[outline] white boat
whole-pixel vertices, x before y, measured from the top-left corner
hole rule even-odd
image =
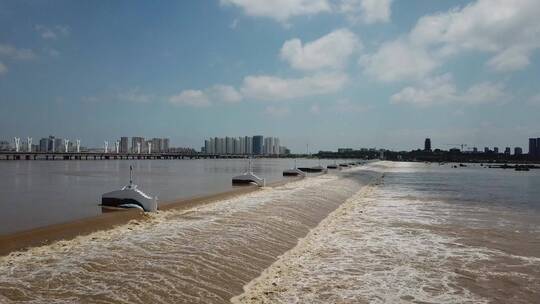
[[[300,171],[297,167],[297,162],[295,158],[294,164],[295,162],[294,168],[285,170],[283,172],[283,176],[300,176],[305,177],[306,175],[306,173],[301,170]]]
[[[102,195],[102,199],[101,206],[123,208],[137,208],[147,212],[153,212],[157,211],[157,198],[155,197],[153,198],[140,190],[132,181],[132,166],[130,166],[130,179],[129,184],[123,187],[122,189],[106,193]]]
[[[241,175],[236,176],[232,178],[232,183],[235,184],[255,184],[261,187],[265,186],[265,179],[261,178],[257,176],[252,172],[251,165],[251,160],[249,160],[249,164],[248,169],[246,172]]]

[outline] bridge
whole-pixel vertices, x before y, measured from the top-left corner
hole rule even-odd
[[[181,159],[242,159],[250,157],[260,157],[262,156],[257,156],[229,154],[217,154],[195,153],[172,153],[168,152],[158,153],[140,153],[88,152],[26,152],[4,151],[0,151],[0,160],[141,160],[164,159],[176,160]]]

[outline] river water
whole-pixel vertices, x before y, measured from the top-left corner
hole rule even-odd
[[[119,160],[93,161],[4,161],[0,162],[0,216],[0,235],[98,215],[102,212],[99,204],[103,193],[119,189],[129,182],[129,165],[134,167],[134,182],[145,192],[157,197],[161,203],[189,197],[219,193],[233,189],[231,177],[244,173],[248,165],[247,160],[237,159],[211,159],[189,160]],[[270,182],[281,180],[283,170],[294,166],[294,161],[287,159],[254,159],[253,164],[254,173]],[[318,160],[307,159],[298,159],[297,166],[312,166],[320,164]],[[334,162],[322,160],[322,165]]]
[[[540,171],[521,172],[472,166],[456,169],[435,164],[375,162],[359,167],[297,181],[187,210],[161,212],[120,227],[33,249],[0,258],[0,303],[229,303],[231,299],[236,303],[537,303],[540,295]]]
[[[486,169],[476,165],[457,169],[449,165],[406,163],[378,163],[371,166],[373,171],[384,172],[384,178],[356,194],[325,220],[293,249],[283,256],[259,278],[249,283],[244,294],[235,298],[234,303],[540,303],[540,172],[520,172],[498,169]]]

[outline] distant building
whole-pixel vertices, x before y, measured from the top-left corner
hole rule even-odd
[[[210,154],[249,155],[280,155],[282,151],[280,144],[280,139],[276,137],[264,137],[259,135],[252,137],[248,136],[238,137],[210,138],[204,140],[204,146],[201,147],[201,151],[205,151]]]
[[[253,137],[246,136],[244,137],[245,147],[245,154],[250,155],[254,154],[253,153]]]
[[[131,148],[132,153],[138,153],[138,144],[140,144],[141,153],[144,151],[145,147],[145,141],[144,137],[132,137],[132,141]]]
[[[497,154],[499,153],[499,151],[498,147],[494,147],[493,150],[494,153]]]
[[[473,153],[478,153],[478,148],[477,147],[473,147]]]
[[[282,146],[280,146],[280,153],[278,154],[283,155],[288,155],[290,154],[290,150],[286,147]]]
[[[163,142],[162,138],[153,138],[152,141],[152,153],[158,153],[162,152],[162,142]]]
[[[504,153],[506,155],[511,155],[511,148],[510,147],[506,147]]]
[[[201,151],[204,153],[210,154],[211,153],[210,146],[210,140],[205,140],[204,145],[204,147],[202,147]]]
[[[234,138],[234,150],[233,154],[239,155],[243,154],[241,147],[241,138]]]
[[[431,149],[431,142],[430,138],[426,138],[425,140],[424,147],[424,151],[431,151],[432,147]]]
[[[351,152],[354,150],[351,148],[338,148],[338,153],[344,153]]]
[[[39,142],[39,152],[48,152],[48,138],[41,138]]]
[[[255,155],[259,155],[263,154],[263,136],[259,135],[255,135],[257,136],[253,136],[253,147],[252,147],[254,156]]]
[[[523,151],[521,147],[515,147],[514,150],[514,155],[522,155],[523,153]]]
[[[119,152],[122,153],[128,153],[129,151],[129,138],[127,137],[121,137],[120,142]]]
[[[169,152],[170,148],[170,142],[169,138],[163,138],[162,141],[162,152]]]
[[[54,141],[53,148],[52,152],[64,152],[63,143],[63,139],[61,138],[55,138]]]
[[[490,147],[485,147],[484,149],[484,153],[490,153],[491,152],[489,148]]]
[[[280,139],[277,137],[274,138],[273,153],[275,155],[279,155],[281,151],[280,150]]]
[[[529,157],[534,158],[540,158],[540,138],[529,138]]]
[[[279,138],[275,137],[267,137],[265,138],[264,139],[264,154],[267,155],[279,155],[280,151],[279,146],[280,148],[280,142]]]
[[[0,151],[9,151],[10,149],[10,143],[7,141],[0,141]]]
[[[228,154],[233,154],[234,152],[234,139],[231,137],[226,137],[225,140],[225,145],[226,143],[225,149],[225,153]]]

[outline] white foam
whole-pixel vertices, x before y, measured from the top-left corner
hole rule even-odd
[[[146,220],[132,222],[114,229],[98,232],[68,241],[62,241],[46,246],[32,248],[25,252],[15,252],[6,257],[0,258],[0,302],[10,302],[2,298],[12,292],[28,295],[28,302],[45,303],[66,303],[96,301],[105,302],[143,303],[147,302],[162,303],[185,301],[199,301],[221,303],[233,295],[228,286],[240,287],[261,272],[261,264],[266,265],[290,247],[300,231],[305,235],[311,220],[305,217],[317,208],[333,205],[353,194],[359,183],[350,179],[341,179],[336,175],[326,175],[306,179],[274,188],[264,188],[259,191],[182,211],[167,211],[148,215]]]
[[[462,269],[480,277],[490,276],[491,271],[478,266],[495,259],[510,258],[521,266],[540,265],[540,259],[533,257],[514,256],[504,252],[483,247],[468,246],[459,242],[458,235],[453,238],[450,234],[438,232],[432,228],[447,224],[457,207],[439,201],[417,200],[422,194],[412,192],[405,195],[381,184],[360,191],[326,219],[293,249],[285,254],[258,278],[246,285],[244,293],[232,299],[233,303],[399,303],[403,302],[456,303],[487,303],[491,301],[473,293],[457,281],[464,276],[455,269]],[[372,170],[388,170],[387,163],[377,163],[370,166]],[[504,272],[505,276],[528,276],[522,273]],[[391,170],[410,170],[406,164]]]

